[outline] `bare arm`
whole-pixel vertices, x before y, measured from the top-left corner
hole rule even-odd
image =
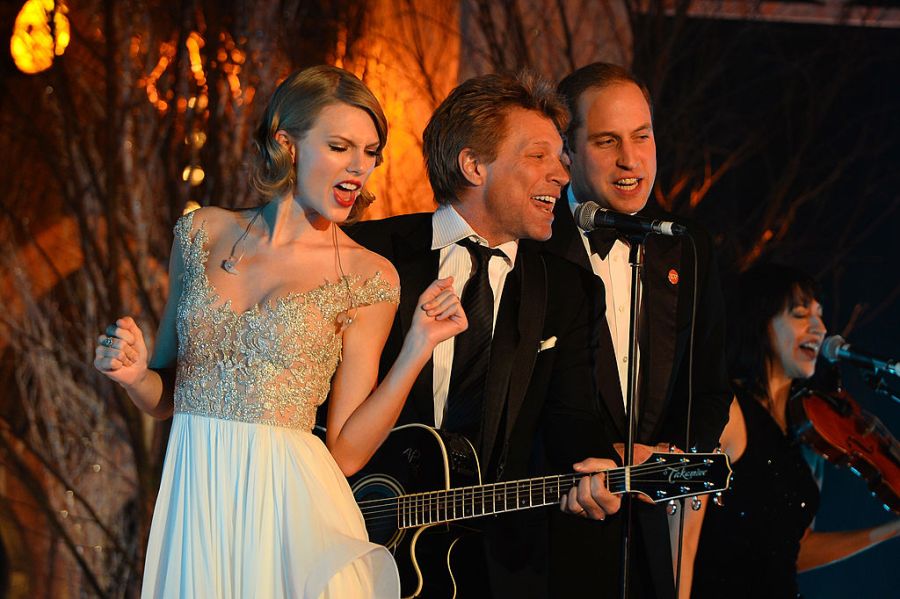
[[[363,467],[383,441],[399,416],[407,396],[420,371],[428,361],[436,344],[466,329],[467,321],[452,287],[452,278],[437,280],[420,296],[411,326],[396,360],[380,384],[376,388],[379,358],[392,325],[396,307],[385,303],[376,304],[360,309],[353,323],[344,333],[343,359],[334,377],[327,423],[326,442],[335,460],[345,475],[351,475]]]
[[[900,519],[895,519],[875,527],[851,531],[829,532],[816,532],[809,527],[801,540],[797,564],[798,571],[802,572],[831,564],[842,560],[861,552],[887,540],[900,536]]]
[[[124,388],[132,402],[141,410],[154,418],[163,419],[170,417],[173,411],[174,368],[177,355],[177,335],[175,326],[177,306],[182,292],[183,260],[177,238],[172,249],[169,270],[170,292],[157,335],[155,351],[151,360],[141,329],[131,316],[120,317],[98,339],[94,363],[95,368]]]
[[[681,576],[679,584],[679,599],[689,599],[692,585],[693,571],[700,535],[705,514],[710,498],[704,496],[701,500],[701,506],[699,510],[695,511],[687,506],[687,501],[685,502],[682,544]],[[673,540],[673,549],[677,540],[677,528],[679,524],[679,516],[669,516],[670,535]],[[677,555],[673,565],[673,572],[677,564]]]
[[[682,540],[682,557],[680,575],[679,599],[689,599],[691,591],[694,567],[702,527],[710,497],[702,497],[700,509],[696,511],[689,509],[684,509],[684,526]],[[747,435],[743,415],[737,400],[732,400],[729,412],[729,419],[722,433],[720,440],[722,451],[728,456],[732,463],[737,461],[742,455],[746,447]],[[678,527],[678,518],[669,518],[670,532],[677,541],[677,530],[673,532],[671,527]],[[673,562],[673,571],[675,566]]]

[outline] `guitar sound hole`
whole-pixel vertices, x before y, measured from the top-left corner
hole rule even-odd
[[[391,478],[382,476],[369,476],[357,481],[351,489],[363,515],[370,541],[391,548],[397,544],[402,536],[402,531],[398,530],[398,515],[396,498],[403,494],[403,490],[397,482]]]

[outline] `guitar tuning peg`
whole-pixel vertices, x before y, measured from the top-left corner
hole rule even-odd
[[[697,496],[693,496],[691,499],[691,509],[694,511],[698,511],[701,507],[702,506],[702,502],[701,498]]]
[[[717,492],[714,496],[713,502],[719,507],[723,507],[724,505],[723,495],[722,492]]]
[[[666,507],[666,511],[669,516],[673,516],[677,513],[678,509],[678,502],[674,499],[667,501]]]

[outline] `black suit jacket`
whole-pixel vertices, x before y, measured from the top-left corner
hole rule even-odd
[[[700,229],[684,221],[696,243],[696,260],[688,238],[653,235],[646,238],[642,289],[645,311],[642,315],[641,364],[637,442],[650,445],[670,441],[685,449],[694,446],[706,451],[714,447],[727,420],[731,396],[724,361],[724,309],[711,237]],[[625,411],[612,342],[601,300],[593,300],[589,318],[594,321],[593,368],[580,370],[554,389],[563,407],[550,410],[545,425],[547,452],[552,468],[561,468],[588,455],[619,460],[611,445],[626,440]],[[600,573],[606,581],[601,596],[617,597],[621,519],[618,515],[603,522],[589,522],[557,512],[550,517],[551,588],[560,593],[577,590],[584,572]],[[662,508],[636,504],[637,535],[632,540],[637,552],[631,578],[636,597],[672,597],[674,590],[666,517]],[[569,288],[578,287],[601,299],[604,295],[603,281],[594,274],[564,194],[556,207],[552,238],[541,245],[546,255],[575,266],[577,273],[570,280],[551,283]],[[693,381],[688,375],[688,353],[693,329]],[[641,214],[673,218],[649,207]],[[696,316],[692,318],[695,279],[697,304]],[[583,414],[584,422],[574,422],[572,414]],[[693,401],[688,401],[688,385],[693,387]],[[690,420],[690,439],[685,437]]]
[[[543,471],[545,461],[538,426],[547,411],[571,414],[571,420],[585,423],[579,402],[571,402],[576,411],[569,413],[569,406],[557,404],[552,389],[574,373],[591,369],[590,345],[594,344],[591,320],[587,317],[590,295],[547,282],[573,280],[578,268],[552,256],[543,257],[536,245],[524,243],[519,244],[515,266],[507,278],[493,336],[485,400],[485,411],[480,438],[473,440],[478,448],[484,482],[524,479]],[[357,242],[389,259],[397,269],[401,280],[401,302],[381,360],[382,377],[395,360],[410,324],[418,296],[438,275],[439,251],[431,250],[432,230],[430,213],[398,216],[382,220],[359,223],[346,230]],[[545,508],[507,514],[482,522],[489,587],[482,582],[477,596],[546,598],[547,514],[557,508]],[[416,381],[399,419],[399,424],[415,422],[434,425],[433,366],[429,361]]]
[[[498,313],[491,349],[491,357],[486,384],[484,415],[479,439],[471,439],[478,450],[484,476],[488,481],[497,479],[497,471],[508,471],[509,442],[516,424],[535,421],[540,407],[525,404],[526,393],[539,348],[543,329],[547,292],[544,264],[539,254],[533,251],[518,251],[515,266],[507,278]],[[381,358],[381,375],[385,374],[397,357],[413,317],[417,299],[427,286],[438,277],[439,250],[431,250],[432,232],[430,212],[359,223],[347,231],[357,242],[389,259],[398,270],[401,283],[400,306]],[[434,425],[433,366],[430,361],[415,382],[399,420],[399,424],[414,422]],[[522,471],[523,464],[516,464],[513,470]]]

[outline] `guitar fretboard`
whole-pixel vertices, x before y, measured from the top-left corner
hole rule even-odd
[[[539,507],[558,503],[561,497],[571,489],[584,474],[563,475],[506,482],[414,494],[396,498],[400,528],[409,528]]]
[[[358,502],[367,525],[390,520],[398,529],[412,528],[557,504],[562,496],[588,474],[582,472],[411,494]],[[638,465],[615,468],[604,471],[606,488],[614,494],[637,491],[657,502],[681,497],[711,493],[728,488],[730,473],[727,457],[723,454],[654,454],[654,458]],[[719,464],[718,475],[710,469]]]
[[[360,502],[361,511],[368,522],[389,519],[399,528],[411,528],[556,504],[586,473],[567,474],[426,492]],[[661,458],[638,465],[605,470],[606,488],[614,494],[640,490],[656,501],[712,492],[715,485],[703,477],[714,460],[710,455],[681,455],[674,459]],[[717,455],[715,459],[728,461],[723,455]],[[727,481],[717,489],[727,488]]]

